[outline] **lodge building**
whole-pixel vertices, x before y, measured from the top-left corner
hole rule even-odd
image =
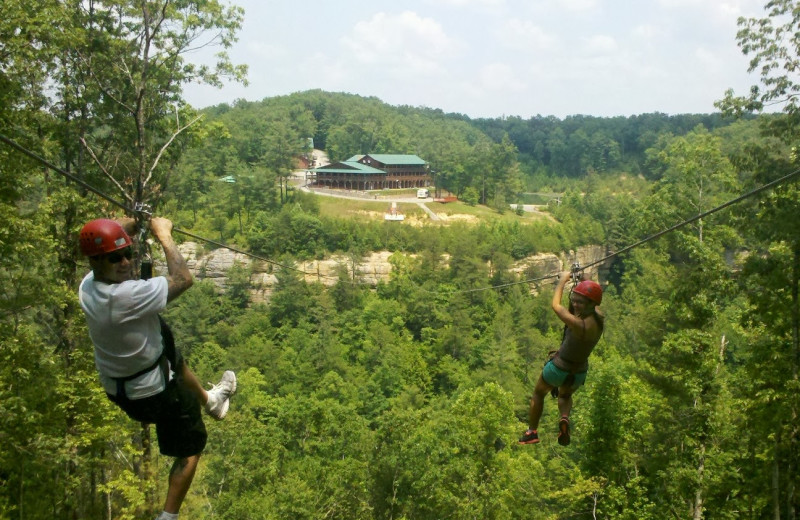
[[[347,160],[330,164],[309,170],[308,180],[312,186],[354,190],[371,190],[409,188],[423,188],[431,185],[431,177],[428,164],[416,155],[372,154],[354,156]]]

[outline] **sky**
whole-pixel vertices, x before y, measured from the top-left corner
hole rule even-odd
[[[762,0],[398,0],[232,0],[246,11],[238,42],[228,51],[233,63],[249,65],[248,86],[229,82],[222,89],[190,84],[184,91],[187,101],[197,108],[243,99],[252,101],[314,89],[376,97],[388,104],[433,108],[477,118],[589,115],[602,117],[625,116],[657,112],[671,114],[715,112],[714,104],[729,88],[743,96],[758,80],[758,74],[747,72],[748,62],[736,43],[738,17],[765,17]],[[186,57],[197,63],[210,62],[213,53],[206,49]]]

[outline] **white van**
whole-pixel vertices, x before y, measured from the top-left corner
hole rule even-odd
[[[428,198],[429,196],[429,190],[424,188],[418,189],[417,196],[419,198]]]

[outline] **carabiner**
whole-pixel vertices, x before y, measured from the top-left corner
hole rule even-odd
[[[582,278],[582,272],[583,270],[578,262],[574,262],[571,267],[571,278],[574,285],[580,282]]]
[[[140,202],[136,202],[134,205],[134,212],[141,214],[146,216],[147,218],[142,220],[149,220],[152,215],[152,209],[151,205]]]

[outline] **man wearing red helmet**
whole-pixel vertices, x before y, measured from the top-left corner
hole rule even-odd
[[[572,393],[585,383],[588,367],[588,358],[601,336],[603,329],[603,317],[596,307],[602,302],[602,289],[596,282],[588,280],[581,281],[573,288],[568,309],[562,305],[563,290],[571,275],[567,270],[561,274],[552,302],[552,308],[561,321],[565,324],[562,343],[558,351],[545,365],[537,382],[530,402],[529,417],[529,428],[519,440],[519,444],[534,444],[539,442],[538,424],[542,414],[545,395],[556,388],[560,415],[558,443],[567,446],[570,442],[570,431],[569,416],[572,406]]]
[[[168,491],[163,511],[156,520],[175,520],[193,479],[199,458],[206,444],[207,435],[201,412],[201,406],[215,419],[224,419],[229,407],[229,398],[236,390],[236,375],[229,370],[224,373],[221,382],[206,392],[175,347],[171,332],[159,315],[166,305],[192,285],[192,276],[172,236],[172,221],[156,217],[150,221],[150,230],[162,246],[166,260],[168,274],[145,280],[135,279],[132,261],[132,241],[128,232],[133,232],[136,223],[129,217],[120,221],[98,219],[87,223],[80,232],[80,249],[88,257],[92,269],[79,285],[79,300],[86,317],[90,336],[95,346],[95,363],[107,396],[134,420],[155,424],[161,453],[176,459],[170,473]]]

